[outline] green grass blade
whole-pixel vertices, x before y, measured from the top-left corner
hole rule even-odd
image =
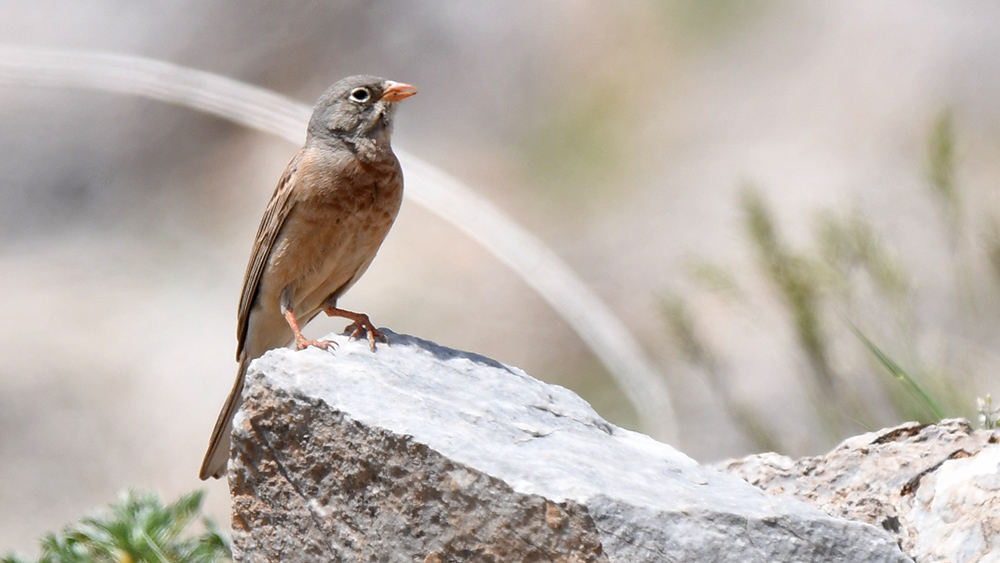
[[[908,374],[903,368],[893,360],[868,338],[851,322],[847,321],[848,326],[855,335],[873,355],[878,361],[892,376],[905,385],[938,420],[944,419],[945,415],[938,405],[930,397]]]

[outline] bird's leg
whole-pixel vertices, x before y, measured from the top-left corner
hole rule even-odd
[[[290,296],[290,292],[287,287],[281,294],[280,307],[282,313],[294,334],[296,350],[302,350],[310,346],[314,346],[323,350],[327,350],[332,345],[336,346],[336,343],[325,340],[307,340],[301,332],[294,314]]]
[[[323,308],[324,312],[329,316],[339,316],[353,321],[352,324],[345,328],[345,332],[351,330],[350,338],[357,338],[363,330],[366,332],[370,349],[374,352],[376,348],[376,340],[379,340],[388,345],[389,341],[387,337],[372,324],[369,318],[366,314],[353,312],[337,308],[336,306],[330,305]]]

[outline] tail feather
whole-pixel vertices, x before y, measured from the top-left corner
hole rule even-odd
[[[200,479],[206,480],[210,477],[215,478],[222,478],[226,473],[230,452],[233,418],[242,403],[242,395],[246,371],[248,365],[250,361],[244,351],[240,361],[237,378],[224,406],[219,415],[212,433],[210,443],[202,464],[199,475]]]

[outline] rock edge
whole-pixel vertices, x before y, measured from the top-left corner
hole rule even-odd
[[[335,352],[274,350],[255,362],[248,372],[244,406],[235,418],[230,483],[233,499],[233,542],[236,561],[564,561],[568,562],[721,561],[908,561],[886,532],[869,525],[836,518],[798,501],[771,496],[745,482],[700,465],[668,446],[603,421],[586,402],[562,387],[544,384],[519,370],[487,358],[389,332],[392,345],[369,353],[367,344],[332,335],[340,347]]]

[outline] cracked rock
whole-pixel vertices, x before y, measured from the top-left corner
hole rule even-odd
[[[720,464],[721,468],[773,494],[806,501],[832,515],[880,526],[894,535],[906,554],[919,562],[1000,562],[1000,431],[973,430],[966,420],[950,419],[931,425],[912,423],[850,438],[826,455],[795,460],[772,453],[756,455]]]
[[[233,541],[235,561],[562,562],[732,561],[737,562],[909,562],[885,530],[835,517],[795,499],[773,496],[738,479],[704,467],[668,446],[602,420],[587,403],[565,388],[544,384],[520,370],[474,354],[447,349],[419,339],[387,333],[393,345],[371,353],[366,344],[331,335],[340,345],[334,352],[275,350],[254,362],[248,371],[244,404],[234,424],[230,485],[233,498]]]

